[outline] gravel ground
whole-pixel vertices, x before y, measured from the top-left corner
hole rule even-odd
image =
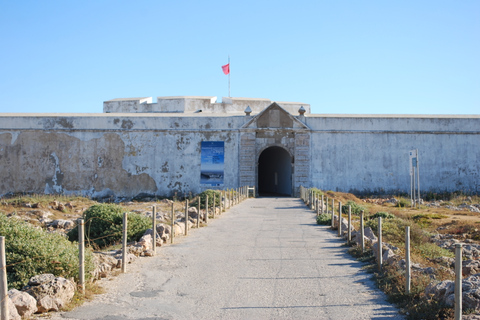
[[[328,227],[315,225],[314,213],[308,210],[298,198],[258,198],[247,200],[229,210],[218,219],[210,220],[208,227],[192,231],[189,236],[178,240],[175,245],[158,248],[156,257],[142,259],[128,266],[127,272],[107,283],[107,292],[73,311],[54,315],[53,319],[261,319],[403,319],[396,308],[387,302],[383,293],[376,289],[370,275],[361,270],[362,265],[347,254],[343,242]]]

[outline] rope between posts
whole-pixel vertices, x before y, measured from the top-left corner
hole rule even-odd
[[[87,230],[83,229],[84,231],[82,240],[78,239],[79,248],[78,248],[80,256],[80,246],[84,246],[86,244],[90,245],[96,241],[104,239],[109,237],[122,235],[124,234],[124,230],[115,231],[108,234],[93,238],[88,235],[90,235],[93,222],[96,219],[109,223],[114,226],[118,226],[119,225],[110,220],[99,217],[92,217],[85,220],[82,218],[84,227],[88,224]],[[226,205],[228,200],[228,208],[232,207],[249,197],[249,186],[244,186],[237,189],[233,189],[220,191],[220,197],[217,199],[221,202],[223,196],[224,206],[220,203],[220,214],[227,209]],[[0,267],[0,272],[6,274],[7,268],[12,268],[18,265],[29,262],[44,261],[44,257],[37,255],[39,256],[30,256],[18,261],[12,262],[4,266]],[[78,261],[79,270],[85,266],[85,262],[81,260],[79,255],[79,263]],[[185,221],[188,222],[188,205],[186,205]],[[53,260],[49,264],[55,265],[63,263],[59,261]],[[8,295],[1,297],[0,301],[3,302],[8,298]],[[53,268],[56,270],[65,270],[60,266]],[[213,205],[213,211],[217,208],[215,201]],[[65,249],[58,253],[61,256]],[[175,200],[172,205],[173,210],[175,206]],[[69,262],[66,266],[73,267]],[[76,229],[80,232],[79,224]],[[206,209],[208,213],[208,204]],[[200,212],[198,212],[198,217],[200,216]],[[172,237],[174,231],[172,229]],[[172,223],[175,221],[172,218]],[[199,199],[199,206],[200,204],[200,197]],[[156,230],[154,230],[154,237]],[[128,223],[127,225],[127,231],[128,229]]]

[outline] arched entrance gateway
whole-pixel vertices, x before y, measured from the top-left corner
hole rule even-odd
[[[275,146],[265,149],[260,155],[258,161],[258,191],[260,196],[292,196],[292,158],[288,151],[287,151],[281,147]]]
[[[244,186],[256,186],[260,196],[299,196],[300,185],[307,186],[310,182],[310,163],[311,159],[310,150],[310,129],[305,123],[304,110],[300,109],[298,116],[293,116],[276,103],[273,103],[253,118],[247,115],[245,123],[240,130],[239,153],[239,185]]]

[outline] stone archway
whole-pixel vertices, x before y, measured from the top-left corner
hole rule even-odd
[[[292,157],[288,151],[281,147],[275,146],[267,148],[261,152],[258,161],[257,173],[258,183],[258,191],[261,196],[292,196]]]

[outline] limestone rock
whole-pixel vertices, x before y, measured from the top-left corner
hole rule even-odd
[[[463,292],[462,297],[462,308],[465,310],[471,309],[472,310],[480,310],[480,288],[475,288],[477,289],[474,289]]]
[[[15,305],[9,297],[7,295],[7,300],[8,314],[7,319],[12,320],[21,320],[21,317],[18,312]]]
[[[157,232],[157,236],[159,237],[165,242],[169,239],[170,239],[171,230],[171,226],[163,224],[160,224],[156,226]],[[158,240],[157,243],[158,245]]]
[[[54,228],[63,229],[70,229],[74,227],[76,223],[70,220],[56,219],[58,220],[54,220],[48,225]]]
[[[20,291],[15,289],[8,290],[8,295],[10,299],[14,305],[20,317],[28,318],[38,310],[37,306],[37,302],[34,297],[25,292]]]
[[[143,251],[150,250],[152,249],[152,240],[153,240],[152,236],[152,232],[150,229],[150,234],[146,234],[141,237],[141,238],[138,242],[138,244],[142,246]]]
[[[397,199],[393,198],[389,199],[388,199],[384,201],[384,205],[386,203],[394,204],[392,205],[397,205],[398,201]]]
[[[46,219],[53,215],[51,212],[44,210],[31,210],[33,211],[29,211],[28,213],[35,216],[40,219]]]
[[[372,243],[379,241],[378,240],[377,236],[375,235],[373,231],[370,227],[366,227],[364,231],[364,236],[368,239],[367,243],[371,244]]]
[[[454,281],[448,280],[440,282],[432,283],[431,283],[427,286],[425,290],[425,294],[435,300],[445,302],[446,298],[454,292]]]
[[[157,224],[156,229],[157,230],[156,235],[156,246],[160,246],[169,239],[170,239],[170,226],[169,226],[162,224]],[[144,234],[144,236],[148,235],[151,237],[153,233],[151,229],[147,229]]]
[[[188,216],[192,218],[196,219],[198,215],[197,208],[194,207],[190,207],[188,210]]]
[[[38,312],[58,311],[69,302],[70,302],[74,295],[75,291],[75,284],[71,281],[61,277],[56,277],[51,274],[46,274],[37,276],[31,278],[28,284],[28,289],[25,291],[36,299],[37,303]]]
[[[64,211],[65,209],[65,205],[63,203],[59,203],[57,207],[55,208],[60,211]]]
[[[462,281],[462,306],[463,310],[473,310],[480,311],[480,274],[476,274],[467,278]],[[431,297],[436,300],[440,301],[444,303],[448,306],[453,307],[454,303],[454,286],[455,286],[453,281],[448,280],[445,281],[434,283],[429,284],[425,290],[426,295]]]
[[[144,250],[143,246],[140,244],[135,244],[137,245],[129,246],[127,248],[127,253],[130,254],[134,255],[136,257],[140,256],[143,254]],[[130,263],[132,262],[127,262]],[[151,249],[151,246],[150,247]],[[128,259],[128,256],[127,257]]]
[[[114,269],[117,268],[118,261],[116,258],[109,254],[103,253],[94,253],[94,263],[96,267],[94,271],[93,270],[93,275],[94,279],[98,279],[107,277],[110,272]]]
[[[174,235],[176,236],[184,234],[184,223],[180,222],[176,222],[174,225]]]
[[[39,274],[41,275],[37,275],[31,278],[28,283],[28,286],[37,286],[42,284],[45,283],[53,281],[55,278],[56,277],[52,274]]]
[[[395,256],[396,256],[392,249],[387,249],[383,252],[383,256],[382,258],[384,263],[388,264],[392,264],[395,260]]]
[[[462,273],[464,277],[468,277],[471,275],[477,274],[480,273],[480,260],[468,260],[462,262]]]
[[[153,256],[154,256],[154,251],[152,250],[148,250],[144,251],[144,256],[148,257]]]
[[[130,264],[134,262],[137,258],[136,254],[128,253],[127,252],[126,259],[127,264]],[[120,252],[120,254],[116,256],[117,260],[117,268],[121,268],[122,264],[122,255]]]

